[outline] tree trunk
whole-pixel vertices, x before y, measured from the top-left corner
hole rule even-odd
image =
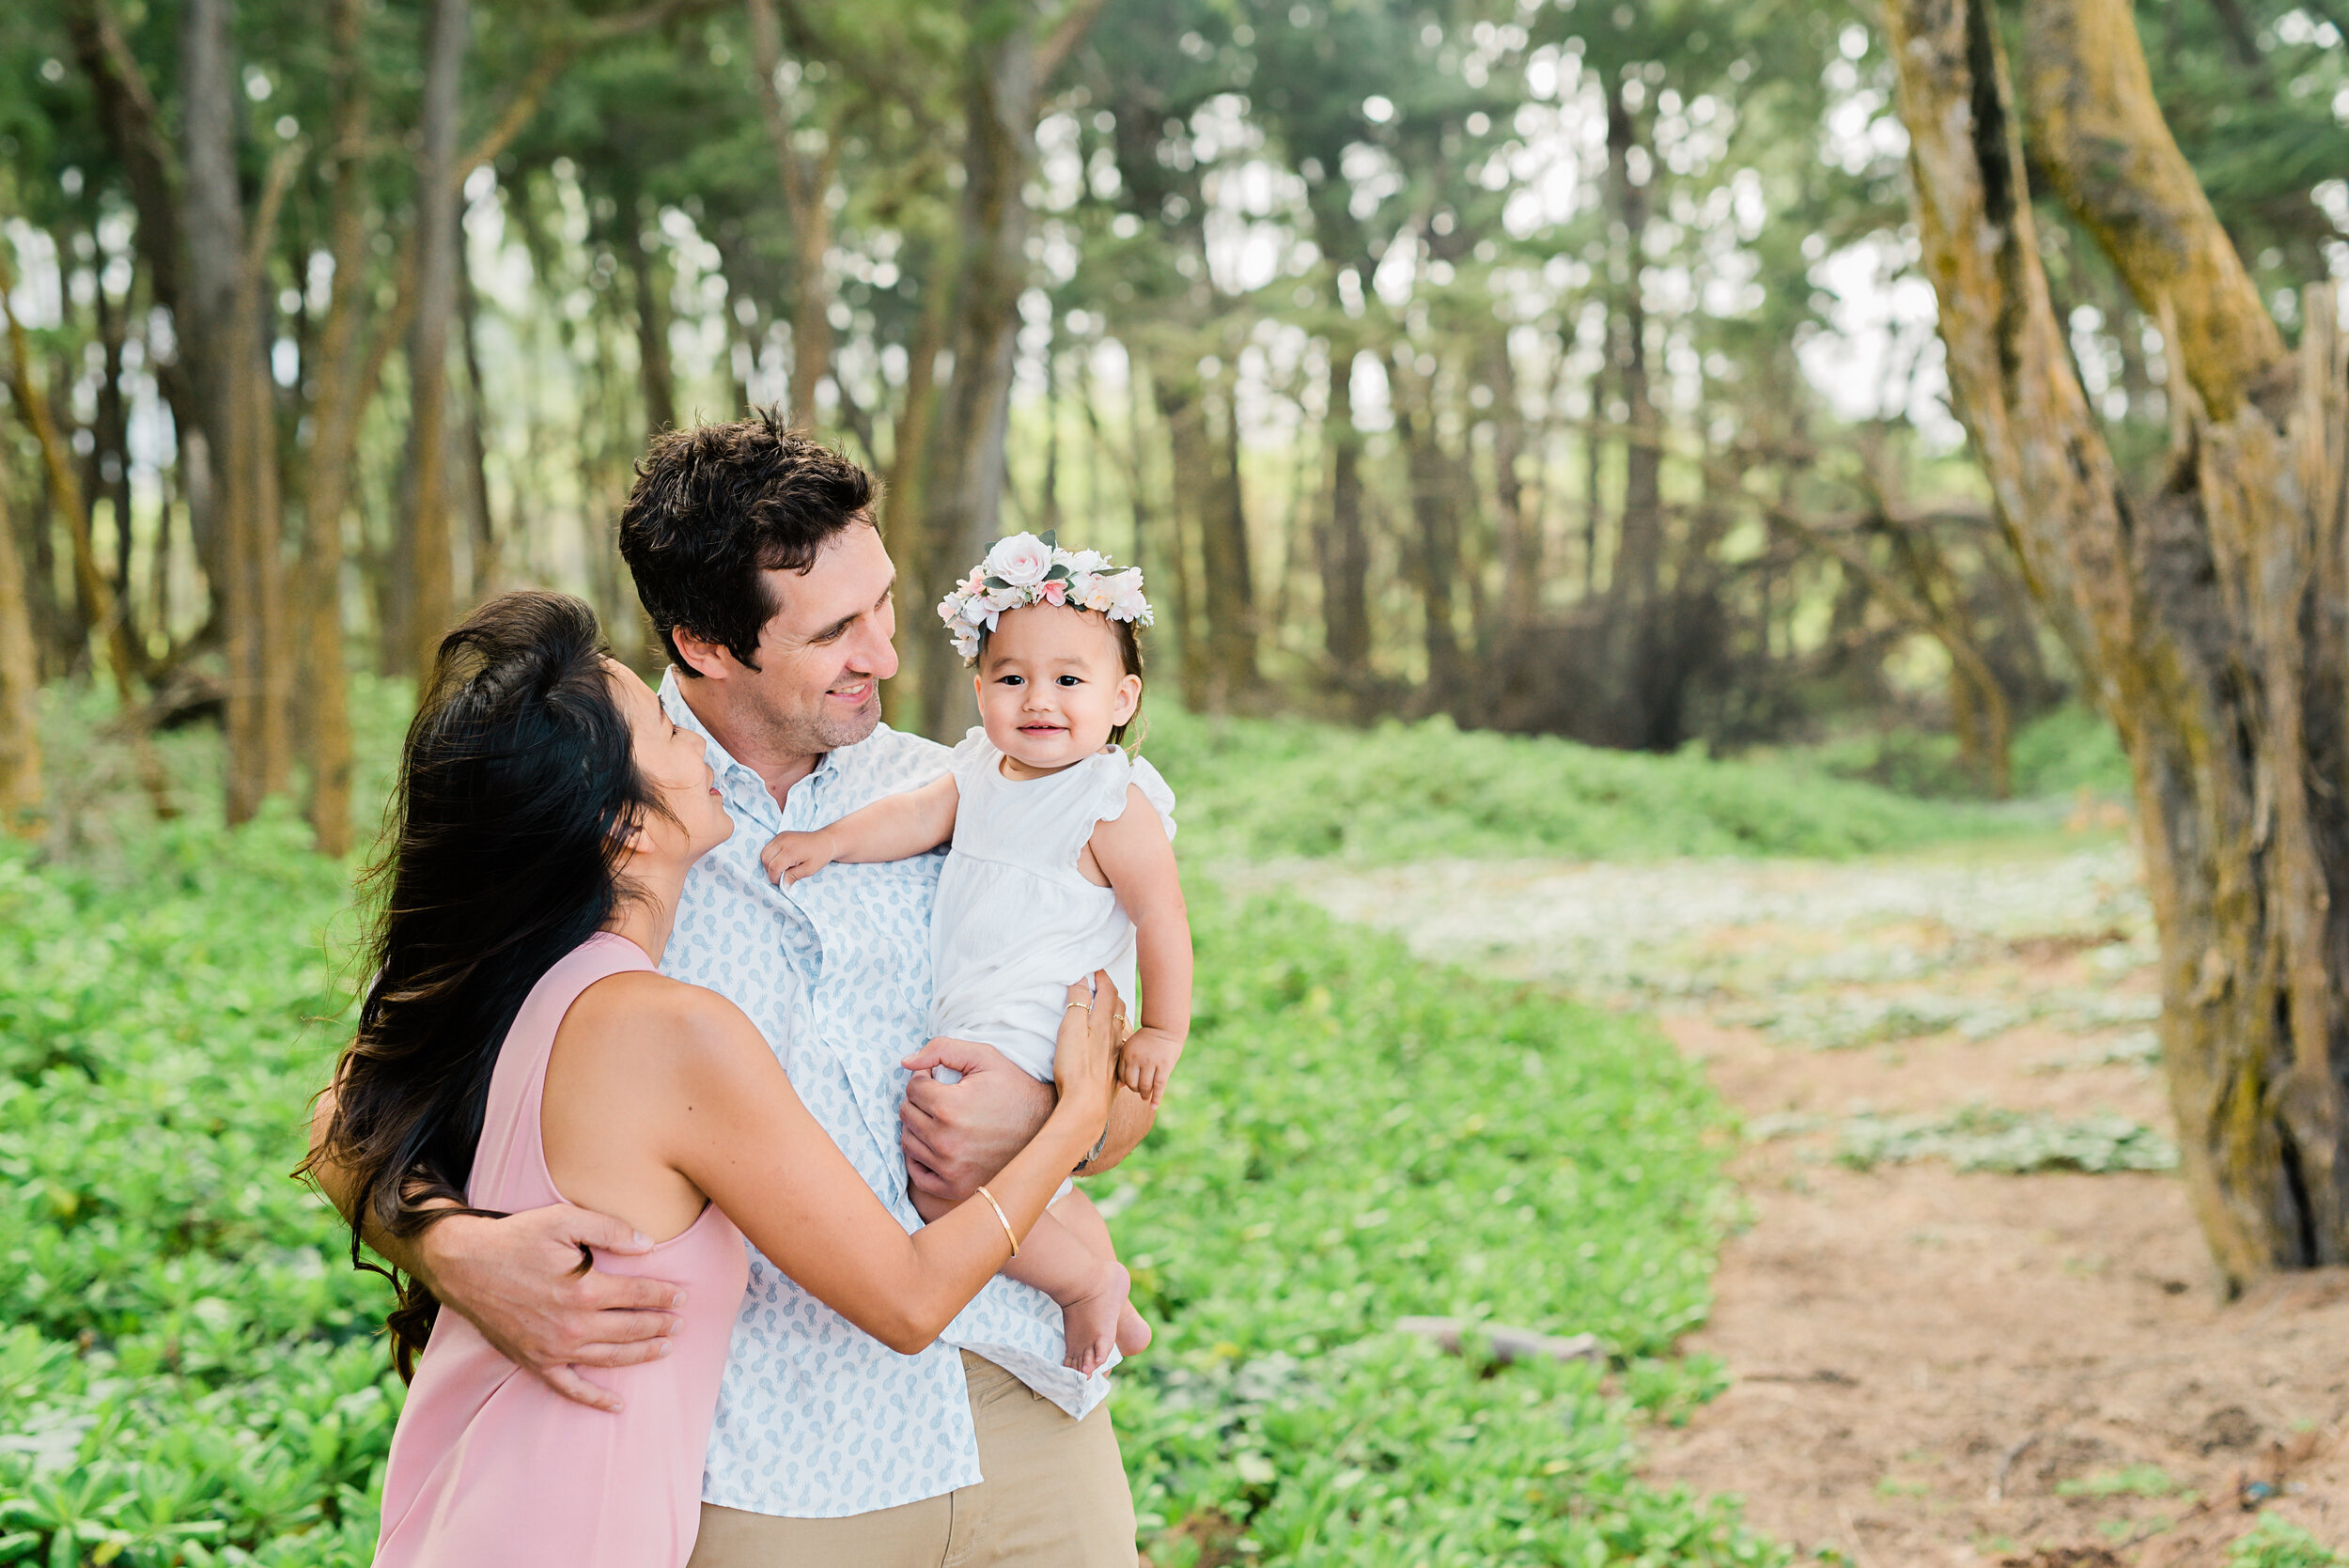
[[[183,449],[202,449],[208,442],[206,418],[219,408],[198,396],[204,304],[183,290],[182,247],[186,241],[179,194],[173,172],[179,162],[167,142],[160,110],[135,58],[104,0],[75,0],[66,8],[66,25],[84,70],[92,85],[94,100],[109,145],[121,163],[137,217],[133,237],[144,259],[151,301],[170,313],[179,342],[172,358],[149,360]],[[182,486],[189,503],[191,533],[200,563],[210,562],[217,526],[211,491],[203,482],[202,462],[190,451]],[[217,101],[202,104],[194,123],[183,123],[183,132],[211,134],[219,116]],[[189,171],[210,180],[215,170]]]
[[[1618,76],[1608,100],[1609,181],[1617,221],[1623,226],[1622,275],[1618,278],[1619,306],[1610,315],[1613,330],[1612,358],[1626,403],[1626,465],[1621,530],[1610,583],[1610,596],[1623,604],[1644,607],[1657,598],[1663,545],[1660,500],[1660,434],[1650,390],[1646,359],[1644,302],[1641,279],[1649,205],[1644,176],[1634,174],[1634,152],[1644,153]]]
[[[131,573],[133,551],[127,404],[121,389],[130,289],[120,309],[111,301],[101,281],[93,292],[102,356],[92,427],[93,447],[86,467],[86,493],[105,500],[111,516],[112,579],[118,614],[124,617],[131,643],[146,660],[133,605]]]
[[[179,214],[186,273],[175,322],[197,425],[180,429],[182,446],[199,448],[191,454],[197,551],[217,601],[224,598],[227,536],[236,524],[226,513],[232,505],[227,457],[233,423],[241,417],[229,343],[243,248],[243,226],[235,157],[237,102],[229,33],[230,0],[189,0],[183,14],[180,66],[182,179]]]
[[[460,355],[465,372],[465,412],[459,448],[464,465],[463,481],[469,534],[469,595],[472,603],[479,603],[496,591],[502,577],[500,535],[491,510],[487,471],[485,382],[477,342],[478,298],[461,252],[457,274]]]
[[[70,445],[32,372],[31,346],[24,329],[9,305],[16,284],[6,249],[0,247],[0,321],[4,321],[9,349],[8,389],[20,415],[33,434],[40,453],[52,505],[66,527],[75,590],[88,616],[86,630],[96,632],[127,717],[136,705],[134,678],[137,666],[109,585],[97,558],[89,513]],[[86,656],[86,646],[77,651],[77,659]]]
[[[1258,684],[1256,604],[1241,471],[1242,448],[1237,408],[1237,378],[1235,372],[1220,390],[1225,439],[1211,456],[1212,490],[1201,517],[1200,545],[1209,660],[1215,690],[1224,701],[1247,693]]]
[[[1394,350],[1395,417],[1406,452],[1414,530],[1413,546],[1406,552],[1410,581],[1420,595],[1423,614],[1423,643],[1427,662],[1426,705],[1431,711],[1450,712],[1463,696],[1463,668],[1455,619],[1455,586],[1460,550],[1454,459],[1442,450],[1437,429],[1432,380],[1406,367],[1414,350],[1405,342]]]
[[[925,535],[933,551],[926,591],[941,598],[957,570],[978,559],[997,533],[1004,476],[1004,448],[1020,296],[1030,276],[1025,246],[1031,225],[1022,189],[1036,172],[1035,132],[1045,84],[1096,19],[1104,0],[1073,0],[1044,38],[1031,0],[993,0],[975,19],[962,84],[965,131],[961,158],[965,178],[958,220],[959,272],[949,337],[955,369],[941,410],[926,492]],[[923,719],[933,737],[947,738],[960,728],[970,708],[941,683],[924,691]]]
[[[24,574],[4,487],[0,485],[0,831],[23,838],[39,834],[45,798],[39,723],[39,675]]]
[[[251,574],[256,617],[247,677],[257,695],[251,764],[260,799],[286,793],[291,785],[293,705],[297,657],[292,639],[284,553],[282,476],[279,467],[274,383],[267,368],[267,336],[262,318],[262,296],[268,283],[262,267],[275,233],[274,210],[257,221],[241,284],[241,303],[251,313],[235,336],[252,349],[241,359],[248,408],[246,428],[241,433],[242,462],[249,470],[252,503],[242,569]]]
[[[1204,487],[1189,477],[1211,474],[1213,459],[1206,426],[1204,398],[1195,365],[1184,365],[1178,353],[1154,367],[1151,381],[1159,413],[1167,427],[1173,481],[1170,490],[1161,580],[1172,626],[1177,636],[1178,667],[1184,705],[1192,711],[1220,711],[1223,691],[1217,683],[1206,639],[1198,634],[1189,546],[1201,533],[1200,513],[1207,503]]]
[[[1493,395],[1493,467],[1499,526],[1499,551],[1501,572],[1500,634],[1503,639],[1531,623],[1539,610],[1543,567],[1543,545],[1536,508],[1528,503],[1529,485],[1518,471],[1526,443],[1525,421],[1505,335],[1494,334],[1487,349],[1486,378]]]
[[[9,391],[21,416],[30,425],[41,453],[53,503],[66,525],[78,594],[90,612],[118,698],[120,720],[131,739],[142,781],[160,817],[177,815],[160,763],[146,734],[143,710],[134,683],[137,662],[124,622],[116,610],[112,591],[97,559],[88,513],[69,447],[32,377],[28,337],[9,303],[16,284],[5,244],[0,246],[0,326],[4,326],[9,350]],[[20,584],[18,602],[26,602]]]
[[[1019,189],[1034,164],[1034,111],[1038,95],[1031,49],[1024,30],[1016,29],[972,64],[965,88],[965,179],[959,222],[960,269],[949,334],[954,370],[942,398],[926,498],[925,536],[932,550],[926,597],[942,597],[956,572],[979,558],[997,533],[1004,471],[1004,446],[1019,315],[1016,303],[1028,277],[1024,246],[1030,221]],[[967,715],[953,688],[957,672],[941,670],[946,680],[925,688],[924,722],[935,738],[949,739]]]
[[[939,551],[926,535],[925,488],[932,428],[938,403],[937,362],[945,346],[953,299],[951,264],[941,256],[924,285],[922,316],[909,355],[907,383],[893,436],[891,465],[881,498],[882,523],[887,552],[910,582],[910,602],[900,619],[899,644],[905,672],[883,687],[884,719],[896,728],[926,722],[924,693],[947,690],[957,663],[950,645],[934,622],[932,607],[944,593],[928,594]]]
[[[303,667],[301,732],[308,772],[306,813],[319,852],[338,859],[350,849],[352,744],[342,619],[343,521],[348,508],[359,404],[372,388],[361,386],[357,341],[366,289],[366,194],[362,153],[367,132],[366,76],[359,62],[363,0],[332,0],[329,23],[334,52],[335,112],[330,153],[334,162],[327,240],[334,266],[333,293],[321,330],[304,497],[303,547],[298,571]]]
[[[812,158],[795,146],[794,117],[779,79],[783,59],[781,28],[773,0],[748,0],[749,23],[759,101],[792,232],[791,310],[792,367],[789,387],[789,417],[795,427],[815,427],[817,386],[830,374],[833,334],[828,312],[832,299],[827,263],[832,237],[832,213],[828,200],[838,158],[838,137],[828,128],[821,132],[823,146]]]
[[[1318,531],[1325,647],[1333,677],[1348,690],[1360,691],[1368,680],[1371,643],[1368,591],[1369,550],[1363,517],[1363,486],[1361,471],[1362,438],[1352,420],[1350,386],[1354,347],[1351,340],[1331,340],[1328,412],[1324,427],[1330,452],[1329,500],[1323,527]]]
[[[677,423],[675,381],[668,339],[668,305],[659,269],[645,243],[636,201],[632,196],[622,202],[624,228],[618,241],[630,272],[646,429],[650,434],[674,427]]]
[[[2330,784],[2349,768],[2349,367],[2329,290],[2310,290],[2296,375],[2155,108],[2130,12],[2119,0],[2033,0],[2025,8],[2036,141],[2062,193],[2164,329],[2182,410],[2180,447],[2163,492],[2142,502],[2126,496],[2071,366],[2042,269],[1997,22],[1984,0],[1887,0],[1926,268],[1937,290],[1951,380],[1999,513],[2035,589],[2091,677],[2133,764],[2148,886],[2161,936],[2164,1054],[2188,1189],[2221,1271],[2235,1283],[2270,1269],[2349,1259],[2349,1162],[2340,1157],[2349,1030],[2340,998],[2349,967],[2348,799]]]
[[[409,666],[421,678],[428,671],[453,613],[453,565],[446,474],[447,349],[459,257],[459,193],[452,179],[458,150],[461,78],[470,28],[469,0],[433,0],[428,38],[416,192],[418,264],[416,306],[408,349],[412,400],[409,460],[411,520],[408,531],[410,592],[405,637]],[[631,227],[624,241],[632,245],[634,212],[624,214]]]

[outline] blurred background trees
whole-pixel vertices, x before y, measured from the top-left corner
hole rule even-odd
[[[927,608],[993,534],[1045,527],[1142,561],[1159,606],[1153,684],[1194,709],[1422,717],[1653,750],[1938,730],[1968,788],[2003,793],[2015,735],[2079,687],[2070,645],[2033,603],[1951,410],[1887,54],[1871,18],[1812,1],[1394,0],[666,0],[518,5],[511,0],[30,0],[0,18],[0,232],[11,331],[0,428],[0,808],[31,821],[42,788],[28,692],[61,676],[109,684],[121,726],[225,723],[230,817],[295,794],[331,851],[351,843],[348,670],[407,674],[455,614],[501,584],[552,582],[593,598],[626,658],[651,657],[609,530],[649,430],[777,404],[886,476],[885,528],[907,579],[893,721],[949,733],[961,722],[958,674]],[[2296,287],[2349,267],[2349,114],[2338,19],[2288,0],[2181,0],[2142,22],[2159,105],[2285,339],[2298,338]],[[2155,486],[2175,415],[2161,329],[2067,207],[2047,201],[2038,229],[2052,320],[2120,474]],[[1875,744],[1859,764],[1896,768],[1906,753]]]

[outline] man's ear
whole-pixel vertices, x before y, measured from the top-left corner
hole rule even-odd
[[[701,676],[723,679],[734,672],[739,663],[724,647],[677,627],[671,630],[671,639],[680,658]]]

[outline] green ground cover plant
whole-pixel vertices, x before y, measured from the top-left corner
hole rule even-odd
[[[1773,749],[1771,754],[1792,766],[1812,768],[1841,779],[1862,781],[1917,798],[1983,799],[1983,779],[1962,761],[1954,737],[1946,731],[1898,727],[1837,734],[1805,748]],[[2126,800],[2132,787],[2127,762],[2109,723],[2084,704],[2067,704],[2041,715],[2015,732],[2010,754],[2011,785],[2016,798],[2075,797],[2083,792],[2096,799]]]
[[[2307,1530],[2275,1514],[2263,1514],[2250,1531],[2234,1541],[2228,1559],[2228,1568],[2335,1568],[2344,1560],[2342,1557],[2327,1548]]]
[[[1670,756],[1610,752],[1559,739],[1458,731],[1445,719],[1353,731],[1302,721],[1202,718],[1154,706],[1144,753],[1186,791],[1182,819],[1193,856],[1242,859],[1339,856],[1375,863],[1441,856],[1627,860],[1695,856],[1770,855],[1838,858],[2015,831],[2049,818],[2045,807],[1921,800],[1831,775],[1796,755],[1716,761],[1692,749]]]
[[[2174,1143],[2157,1132],[2108,1111],[2071,1120],[1977,1104],[1949,1115],[1901,1116],[1854,1115],[1843,1124],[1838,1159],[1858,1170],[1930,1158],[1944,1158],[1960,1170],[2017,1173],[2046,1171],[2097,1172],[2175,1170],[2178,1155]]]
[[[1718,1110],[1698,1078],[1641,1024],[1416,963],[1395,942],[1340,926],[1295,902],[1232,907],[1203,887],[1195,894],[1203,983],[1199,1023],[1160,1135],[1129,1174],[1100,1184],[1163,1338],[1125,1377],[1118,1405],[1149,1552],[1160,1568],[1235,1560],[1285,1563],[1778,1563],[1786,1554],[1741,1529],[1732,1506],[1643,1486],[1631,1474],[1640,1426],[1707,1395],[1719,1372],[1671,1358],[1672,1336],[1703,1317],[1722,1206]],[[349,973],[322,931],[349,937],[348,868],[307,853],[300,826],[276,810],[243,831],[95,816],[66,853],[0,850],[0,1563],[363,1564],[372,1546],[380,1470],[401,1393],[375,1331],[384,1290],[347,1265],[337,1220],[286,1174],[302,1152],[307,1101],[338,1045]],[[1599,1334],[1607,1364],[1487,1366],[1394,1333],[1393,1318],[1419,1312]]]

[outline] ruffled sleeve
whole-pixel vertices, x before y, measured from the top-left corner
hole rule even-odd
[[[1156,810],[1170,842],[1175,837],[1175,795],[1153,765],[1140,756],[1130,757],[1120,749],[1098,753],[1089,764],[1098,784],[1092,815],[1095,821],[1118,819],[1127,810],[1129,786],[1140,786],[1146,800]]]
[[[968,796],[975,781],[983,777],[986,770],[996,767],[1001,754],[986,735],[984,728],[974,726],[968,731],[963,740],[957,745],[951,754],[949,766],[961,794]]]

